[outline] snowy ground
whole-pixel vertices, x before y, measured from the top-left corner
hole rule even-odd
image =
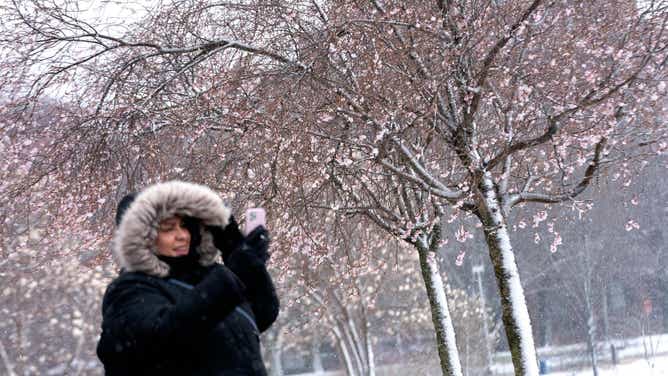
[[[601,343],[597,344],[599,360],[599,376],[668,376],[668,334],[664,334],[613,340],[609,343]],[[549,368],[545,376],[592,376],[593,374],[585,344],[574,344],[566,346],[537,348],[538,359],[547,361]],[[376,370],[376,376],[430,375],[441,375],[436,358],[429,364],[399,364],[378,366]],[[499,352],[494,355],[495,363],[493,367],[495,376],[505,376],[514,374],[509,352]],[[306,373],[292,376],[344,376],[345,372],[340,370],[317,373]],[[619,364],[613,367],[609,344],[614,344]],[[476,374],[473,370],[471,375]]]
[[[616,339],[608,343],[601,342],[597,344],[597,353],[600,372],[600,376],[624,375],[637,376],[668,376],[668,334],[658,334],[632,338]],[[547,362],[548,371],[547,375],[568,376],[593,375],[586,344],[581,343],[565,346],[537,348],[538,359]],[[495,363],[493,367],[495,375],[503,376],[514,374],[509,352],[499,352],[494,355]],[[614,345],[619,363],[616,368],[612,364],[612,354],[610,350],[610,344]]]
[[[626,363],[620,364],[615,367],[604,365],[599,370],[599,376],[668,376],[668,354],[660,357],[656,357],[654,360],[653,369],[645,359],[639,359]],[[591,367],[575,371],[569,371],[550,373],[546,375],[555,376],[591,376],[593,373]]]
[[[599,368],[599,376],[668,376],[668,355],[664,355],[659,357],[654,357],[653,369],[645,359],[638,359],[631,361],[624,361],[617,366],[603,365]],[[577,370],[550,372],[544,375],[549,376],[593,376],[592,367],[588,367]],[[411,373],[396,366],[380,367],[377,371],[377,375],[411,375]],[[342,376],[346,373],[339,371],[329,372],[300,374],[299,376]],[[434,374],[438,374],[436,369]]]

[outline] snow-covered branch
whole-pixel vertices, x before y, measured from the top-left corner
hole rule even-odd
[[[607,140],[604,136],[596,145],[595,152],[593,159],[586,169],[582,178],[578,184],[573,189],[568,192],[560,194],[556,194],[534,193],[526,191],[516,194],[510,195],[509,204],[511,207],[524,202],[554,203],[558,203],[570,200],[582,193],[589,185],[598,172],[603,155]]]
[[[418,173],[418,174],[427,185],[434,188],[436,192],[439,192],[442,197],[452,201],[456,201],[463,196],[463,192],[451,190],[442,183],[426,170],[415,155],[395,136],[392,139],[393,143],[398,147],[401,152],[409,162],[412,169]]]

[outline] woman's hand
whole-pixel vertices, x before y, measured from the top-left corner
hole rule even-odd
[[[225,265],[240,279],[243,285],[245,297],[250,303],[260,332],[267,330],[276,319],[278,315],[280,303],[270,275],[267,270],[266,263],[270,256],[269,248],[270,240],[269,231],[263,226],[257,227],[247,236],[243,236],[235,219],[231,216],[229,224],[224,228],[218,227],[208,227],[214,238],[214,244],[221,251]]]
[[[212,234],[215,247],[221,252],[223,260],[226,264],[231,253],[241,248],[244,241],[244,237],[239,228],[235,218],[231,216],[228,224],[224,229],[219,226],[207,226],[207,228],[210,232]]]
[[[269,260],[270,256],[269,250],[270,236],[268,230],[263,226],[259,226],[252,231],[245,239],[245,245],[248,249],[247,251],[251,252],[258,257],[265,263]]]
[[[234,252],[246,252],[258,257],[264,264],[270,257],[269,249],[270,237],[268,230],[262,226],[257,227],[246,237],[242,234],[234,217],[231,216],[228,224],[224,229],[219,226],[206,226],[213,236],[214,245],[222,252],[223,261],[227,264],[230,257]]]

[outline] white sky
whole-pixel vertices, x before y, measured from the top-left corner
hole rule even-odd
[[[122,31],[123,26],[129,23],[137,20],[144,16],[149,11],[148,7],[152,7],[158,2],[151,0],[142,0],[138,1],[130,0],[79,0],[78,5],[81,12],[80,17],[95,26],[99,26],[99,32],[112,33],[115,31]]]

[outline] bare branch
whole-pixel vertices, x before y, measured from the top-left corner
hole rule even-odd
[[[582,193],[589,185],[599,169],[605,146],[607,142],[607,138],[603,137],[596,145],[593,159],[587,168],[581,181],[569,192],[555,195],[551,194],[532,193],[528,192],[522,192],[518,194],[511,195],[511,199],[509,201],[509,206],[514,206],[520,203],[527,202],[552,203],[558,203],[570,200]]]
[[[515,37],[516,32],[529,17],[538,7],[544,0],[534,0],[532,4],[526,9],[520,17],[510,28],[504,37],[498,40],[494,46],[489,50],[483,61],[482,66],[477,78],[476,87],[478,88],[482,88],[486,82],[489,70],[494,60],[499,53],[511,39]],[[477,111],[482,94],[482,90],[477,93],[474,93],[469,109],[464,112],[464,126],[468,128],[472,123],[474,116]]]
[[[559,121],[567,116],[576,112],[600,103],[609,98],[638,77],[641,72],[649,61],[649,57],[646,57],[637,69],[625,79],[607,90],[599,96],[595,97],[597,90],[593,89],[579,101],[577,105],[563,111],[557,115],[551,116],[547,119],[549,126],[545,132],[539,136],[532,139],[520,141],[512,144],[490,160],[486,167],[491,170],[508,156],[513,154],[519,151],[537,146],[549,141],[560,130]]]

